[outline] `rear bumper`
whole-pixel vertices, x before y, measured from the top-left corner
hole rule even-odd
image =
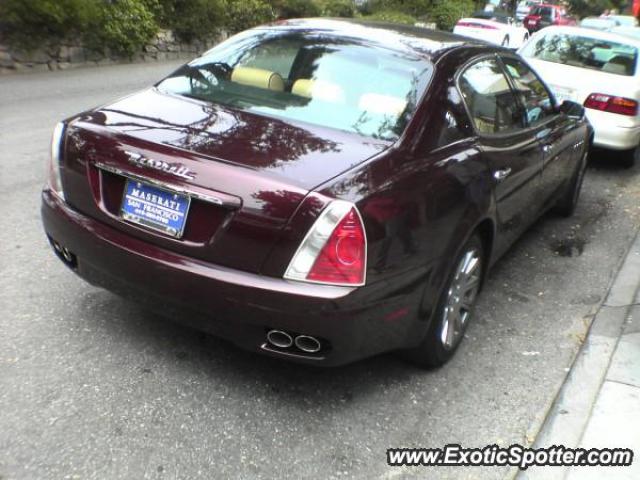
[[[242,272],[210,264],[168,251],[126,235],[113,228],[77,212],[46,189],[42,195],[42,219],[47,235],[74,254],[74,271],[89,282],[161,311],[174,320],[227,339],[243,348],[304,363],[331,366],[343,364],[386,351],[415,346],[425,334],[428,322],[418,320],[418,309],[430,269],[426,267],[403,277],[403,281],[381,282],[356,289],[299,283]],[[270,348],[266,342],[266,332],[270,329],[285,330],[294,334],[312,335],[323,340],[323,350],[317,354],[306,354],[294,349],[279,350]]]
[[[640,144],[640,124],[637,118],[631,117],[625,117],[612,113],[596,111],[591,109],[586,109],[587,116],[594,129],[594,146],[617,150],[627,150],[635,148]]]

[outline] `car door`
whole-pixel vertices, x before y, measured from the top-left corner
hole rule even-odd
[[[538,194],[542,169],[541,151],[535,133],[526,127],[522,108],[497,56],[491,55],[476,59],[462,70],[458,78],[458,85],[479,141],[479,146],[492,174],[497,212],[497,229],[496,246],[501,252],[515,240],[537,215],[540,205]]]
[[[528,127],[537,140],[542,156],[542,176],[540,184],[540,194],[545,206],[554,201],[558,192],[566,183],[566,179],[571,176],[575,163],[574,159],[575,145],[579,140],[576,123],[557,109],[552,95],[546,86],[529,66],[517,57],[509,55],[501,55],[501,59],[513,87],[517,93],[519,101],[524,107],[526,120]]]

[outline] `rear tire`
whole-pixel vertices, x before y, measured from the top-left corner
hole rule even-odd
[[[558,201],[554,209],[555,212],[561,216],[565,217],[569,217],[573,215],[577,207],[586,169],[588,156],[589,156],[589,150],[587,147],[580,161],[576,171],[573,176],[562,197]]]
[[[446,363],[454,354],[461,342],[468,325],[472,319],[484,272],[485,261],[483,244],[479,236],[475,233],[462,248],[454,263],[454,268],[441,292],[437,307],[431,320],[426,337],[418,347],[403,352],[406,359],[422,367],[429,368],[438,367]]]

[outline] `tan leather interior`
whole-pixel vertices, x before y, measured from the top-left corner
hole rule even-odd
[[[300,79],[295,81],[292,87],[292,94],[308,98],[312,98],[312,90],[314,81],[310,79]]]
[[[345,98],[344,92],[340,86],[334,83],[321,80],[304,79],[300,79],[295,81],[292,87],[292,94],[293,94],[307,98],[319,99],[327,102],[338,103],[344,102]]]
[[[249,67],[235,67],[231,75],[231,81],[244,85],[276,91],[284,92],[284,82],[282,77],[277,73],[261,69]]]

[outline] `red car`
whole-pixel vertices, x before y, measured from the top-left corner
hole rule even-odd
[[[552,206],[569,215],[576,206],[592,132],[579,105],[568,102],[557,108],[549,90],[523,60],[508,50],[448,34],[412,27],[351,21],[298,20],[252,29],[229,39],[146,90],[65,120],[55,128],[49,181],[42,194],[42,221],[54,251],[66,265],[86,280],[142,302],[246,348],[277,357],[319,365],[337,365],[389,350],[401,350],[421,365],[439,365],[449,359],[461,341],[488,268],[531,223]]]
[[[532,8],[530,13],[525,17],[523,23],[525,28],[531,33],[535,32],[548,26],[555,25],[576,25],[577,23],[574,17],[569,16],[564,6],[549,4],[541,4]]]

